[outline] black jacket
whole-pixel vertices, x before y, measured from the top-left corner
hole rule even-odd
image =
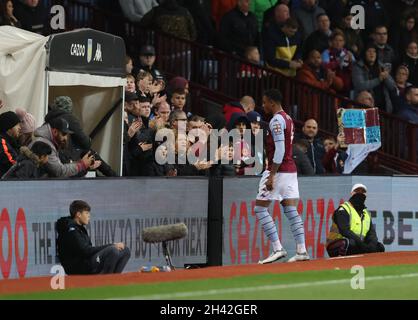
[[[73,274],[92,274],[93,272],[92,268],[88,260],[95,254],[112,244],[109,244],[97,247],[93,247],[90,239],[84,226],[78,225],[70,216],[59,218],[56,224],[56,229],[58,233],[58,238],[57,242],[58,248],[58,256],[63,267],[66,273],[70,275]]]
[[[325,154],[325,150],[322,142],[320,138],[315,138],[313,142],[309,142],[309,146],[307,151],[307,155],[315,172],[315,174],[324,174],[325,170],[322,164],[322,160]],[[308,140],[308,137],[306,136],[302,133],[301,133],[295,137],[298,139],[304,139]]]
[[[224,36],[225,43],[229,43],[228,52],[235,52],[243,57],[246,47],[250,46],[254,46],[258,47],[260,43],[258,28],[258,24],[256,16],[251,11],[246,15],[239,10],[237,7],[228,12],[222,17],[220,25],[220,33],[223,38]]]
[[[6,173],[16,162],[18,155],[18,150],[19,146],[16,140],[8,135],[7,133],[0,133],[0,177]]]
[[[341,235],[346,238],[349,239],[350,243],[355,243],[355,245],[365,252],[376,252],[376,247],[378,243],[378,239],[373,223],[371,222],[370,228],[364,240],[355,234],[350,230],[350,217],[348,212],[344,208],[340,206],[334,213],[332,219],[336,224],[338,228]],[[337,212],[338,210],[338,214],[334,214]]]
[[[41,0],[36,7],[31,7],[23,3],[23,1],[14,1],[14,13],[15,17],[19,20],[23,29],[40,34],[44,34],[48,33],[49,29],[48,20],[48,13]]]
[[[153,149],[148,150],[144,152],[138,145],[140,143],[150,144],[154,144],[155,134],[155,130],[149,128],[149,118],[141,117],[143,122],[143,127],[137,132],[135,136],[130,139],[128,143],[128,150],[131,157],[130,162],[129,172],[130,176],[149,176],[154,162],[154,153]]]

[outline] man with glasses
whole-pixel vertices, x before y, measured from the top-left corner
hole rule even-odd
[[[378,241],[377,235],[371,217],[370,213],[365,205],[365,201],[367,196],[367,187],[362,184],[355,184],[351,190],[351,198],[346,202],[339,206],[333,215],[332,220],[333,222],[329,233],[327,237],[326,249],[330,257],[345,256],[357,254],[383,252],[385,251],[384,245]]]

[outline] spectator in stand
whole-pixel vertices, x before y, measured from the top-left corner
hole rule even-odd
[[[31,149],[23,145],[20,149],[20,154],[17,159],[17,161],[8,171],[1,179],[34,179],[45,178],[49,175],[46,170],[46,165],[48,162],[48,156],[53,152],[50,146],[44,142],[38,141],[32,145]]]
[[[149,126],[156,131],[163,128],[167,127],[169,123],[169,116],[171,111],[170,106],[166,101],[161,101],[155,105],[155,116],[150,122]]]
[[[15,6],[14,12],[16,17],[20,22],[23,29],[36,33],[46,35],[49,29],[48,20],[48,13],[42,1],[38,0],[19,0],[14,2]]]
[[[152,75],[153,79],[160,80],[158,79],[162,79],[164,80],[163,74],[155,67],[156,55],[155,48],[151,45],[145,45],[140,48],[139,55],[139,63],[138,63],[134,65],[138,67],[134,67],[132,73],[136,78],[139,72],[139,71],[143,70],[148,72]]]
[[[362,59],[354,64],[353,73],[353,80],[355,95],[364,90],[370,91],[373,95],[377,107],[389,113],[393,113],[393,106],[392,97],[394,97],[396,93],[396,85],[393,79],[390,75],[390,70],[377,60],[377,55],[375,46],[373,44],[366,46]]]
[[[11,111],[8,111],[0,114],[0,177],[4,175],[16,162],[18,156],[18,152],[19,148],[18,140],[20,133],[20,120],[16,113]]]
[[[68,122],[71,133],[68,138],[67,148],[70,154],[68,156],[73,160],[79,160],[82,153],[91,149],[91,140],[89,136],[83,131],[82,125],[80,121],[73,113],[73,104],[72,99],[68,96],[59,96],[54,99],[54,103],[51,105],[51,109],[45,117],[45,122],[49,123],[52,119],[57,118],[63,118]]]
[[[154,161],[149,172],[149,176],[175,176],[176,174],[175,166],[172,164],[168,164],[168,153],[170,152],[174,152],[174,147],[170,148],[167,147],[167,143],[166,141],[165,145],[161,145],[156,148],[155,152]],[[159,163],[155,160],[158,159],[162,162],[164,161],[167,163],[161,164]]]
[[[299,139],[294,142],[292,150],[292,156],[297,168],[298,175],[314,175],[315,173],[311,163],[308,156],[307,155],[307,151],[310,145],[308,141],[304,139]]]
[[[302,3],[299,9],[294,12],[294,15],[298,22],[301,27],[302,39],[305,40],[311,34],[318,29],[318,22],[317,17],[321,14],[326,14],[324,10],[318,6],[318,0],[302,0]]]
[[[33,143],[28,146],[31,148],[33,144],[39,141],[45,142],[51,147],[52,151],[51,155],[48,158],[47,170],[50,177],[71,177],[83,172],[87,172],[88,169],[95,169],[101,165],[100,161],[95,161],[94,156],[90,152],[85,154],[79,161],[70,163],[63,164],[60,159],[59,154],[59,150],[66,148],[69,135],[73,133],[69,128],[69,123],[63,118],[58,117],[51,120],[50,123],[46,123],[35,130]]]
[[[394,113],[397,113],[400,106],[404,103],[405,97],[405,89],[410,86],[412,86],[412,84],[408,82],[409,73],[409,69],[404,65],[401,65],[397,68],[395,77],[396,89],[396,94],[394,104]]]
[[[326,173],[338,174],[342,174],[344,170],[344,163],[347,158],[347,154],[341,147],[344,143],[344,135],[340,133],[337,137],[337,140],[331,136],[324,139],[324,143],[325,153],[323,160],[322,158],[322,163]]]
[[[405,120],[415,124],[418,124],[418,87],[412,86],[405,89],[405,101],[403,105],[400,109],[398,113],[398,116]]]
[[[172,110],[169,116],[169,124],[170,128],[176,131],[179,131],[179,127],[186,129],[187,125],[187,117],[185,112],[178,109]],[[181,125],[180,123],[181,121]]]
[[[347,7],[351,9],[355,5],[361,5],[365,10],[365,30],[362,31],[363,39],[364,43],[370,42],[370,36],[375,30],[376,26],[388,25],[388,17],[381,0],[349,0]]]
[[[197,35],[196,42],[206,45],[211,46],[219,47],[223,47],[222,41],[217,29],[215,21],[212,17],[210,11],[206,7],[202,0],[183,0],[183,6],[189,11],[193,18],[194,23],[196,27]]]
[[[238,0],[236,7],[228,12],[222,17],[220,25],[220,33],[224,40],[225,44],[228,44],[227,52],[238,54],[243,57],[247,46],[254,46],[258,47],[260,43],[257,20],[256,15],[249,11],[249,4],[250,0]]]
[[[320,138],[317,137],[318,131],[318,125],[315,119],[308,119],[304,124],[302,130],[302,134],[297,138],[301,139],[305,139],[308,141],[309,145],[307,152],[308,157],[314,170],[315,174],[321,174],[325,173],[325,169],[323,167],[322,162],[325,152],[324,146]]]
[[[196,29],[193,18],[188,10],[180,5],[176,0],[166,0],[162,1],[160,0],[160,4],[152,9],[144,15],[140,22],[140,26],[153,29],[185,40],[192,41],[196,41]]]
[[[413,124],[418,124],[418,87],[414,86],[411,86],[405,89],[405,99],[399,109],[397,115],[401,118]],[[408,140],[406,137],[407,133],[407,129],[405,125],[401,133],[404,141]],[[416,143],[418,143],[418,132],[416,132]],[[407,148],[402,148],[404,153],[407,151]],[[417,158],[418,160],[418,148],[416,151]]]
[[[331,24],[332,28],[335,28],[342,19],[346,8],[347,0],[319,0],[318,5],[323,9],[324,9],[327,14],[330,18],[331,20]]]
[[[256,77],[261,78],[264,72],[256,67],[255,66],[244,63],[242,63],[240,68],[240,72],[238,76],[238,78],[252,78]],[[245,49],[244,56],[248,61],[252,63],[257,65],[262,66],[262,62],[260,57],[260,53],[257,47],[253,46],[250,46]]]
[[[251,130],[251,125],[250,121],[245,113],[233,113],[229,122],[228,127],[229,131],[235,129],[239,130],[240,136],[240,141],[234,143],[234,164],[236,164],[236,175],[245,175],[245,168],[250,166],[244,162],[251,156],[251,151],[250,146],[244,138],[244,134],[246,129]]]
[[[19,117],[20,121],[20,125],[21,129],[20,134],[18,140],[20,146],[28,146],[31,142],[33,138],[33,133],[37,127],[36,125],[36,121],[33,115],[29,113],[25,110],[21,108],[17,108],[15,111],[16,115]]]
[[[136,92],[135,77],[133,75],[129,74],[126,76],[127,84],[125,88],[125,92],[137,93]]]
[[[139,120],[139,98],[137,94],[128,92],[125,94],[124,117],[124,127],[123,150],[123,176],[130,176],[130,169],[132,157],[130,154],[128,146],[130,141],[136,134],[142,126],[142,120],[143,119]]]
[[[388,43],[388,30],[386,26],[376,26],[373,36],[375,45],[377,50],[377,57],[378,61],[384,65],[387,70],[391,73],[396,65],[397,61],[395,52],[392,47]]]
[[[185,111],[184,108],[186,104],[186,93],[184,90],[178,89],[173,92],[170,100],[172,108],[172,110],[176,110],[176,109],[180,110]]]
[[[304,63],[302,68],[298,70],[297,79],[319,89],[327,91],[331,93],[339,92],[344,87],[343,80],[336,76],[335,72],[332,71],[323,67],[321,55],[318,51],[314,49],[308,53],[307,59]],[[307,87],[303,87],[302,90],[306,90],[308,94],[301,97],[301,106],[307,110],[311,110],[311,115],[315,118],[319,118],[320,113],[321,99],[320,95],[314,93]],[[310,97],[307,99],[303,97]]]
[[[254,13],[257,19],[258,28],[260,32],[261,32],[263,24],[263,17],[265,12],[272,7],[272,0],[251,0],[249,4],[251,13]]]
[[[246,113],[244,108],[241,102],[234,101],[232,102],[226,103],[223,107],[223,112],[225,119],[226,123],[229,123],[231,118],[234,113]]]
[[[212,16],[216,24],[216,27],[219,28],[221,20],[222,17],[229,11],[236,7],[238,1],[236,0],[212,0],[211,3],[211,10]]]
[[[143,124],[133,137],[129,140],[128,145],[129,154],[131,155],[130,168],[129,172],[131,176],[145,176],[149,175],[154,159],[153,147],[155,135],[155,131],[149,127],[149,118],[151,110],[150,105],[150,100],[145,97],[139,97],[139,114],[135,113],[138,117],[138,121]]]
[[[12,0],[0,0],[0,25],[8,25],[20,28],[21,24],[19,20],[14,16],[13,11],[14,9]]]
[[[412,42],[418,43],[418,32],[416,24],[416,17],[412,14],[408,14],[401,22],[401,27],[399,33],[391,34],[393,39],[392,43],[394,48],[396,52],[402,54],[407,46]]]
[[[246,114],[247,113],[248,114],[249,112],[254,111],[256,106],[255,103],[254,98],[250,96],[243,96],[240,101],[240,103],[243,107]]]
[[[342,79],[344,84],[343,89],[339,91],[339,93],[348,96],[352,86],[352,66],[355,59],[352,53],[345,48],[345,40],[344,33],[340,30],[336,29],[331,36],[330,48],[326,50],[322,53],[322,59],[324,66],[334,72],[335,72],[336,76]]]
[[[302,42],[298,33],[298,24],[295,19],[289,18],[281,27],[277,24],[272,24],[267,30],[264,39],[264,43],[263,47],[265,51],[265,58],[267,66],[268,66],[287,76],[295,77],[296,71],[302,67],[303,63],[301,59],[301,46]]]
[[[408,80],[412,85],[417,86],[418,86],[418,46],[417,42],[410,42],[407,47],[405,56],[403,58],[403,64],[407,66],[409,71],[409,76]]]
[[[375,106],[373,95],[368,91],[366,90],[364,90],[359,93],[358,94],[355,100],[360,105],[366,107],[374,108]]]
[[[298,70],[297,79],[310,85],[320,89],[335,93],[335,91],[340,91],[343,87],[343,80],[337,76],[334,72],[329,69],[324,68],[321,55],[318,51],[314,49],[309,52],[306,60],[302,68]]]
[[[188,99],[189,93],[189,81],[183,77],[178,76],[173,78],[169,81],[166,92],[167,90],[168,101],[171,101],[172,96],[175,91],[179,92],[183,92],[184,91],[186,95],[186,104],[184,108],[183,108],[185,112],[189,111],[192,109],[190,103],[191,105],[191,99]]]
[[[151,87],[153,82],[153,78],[151,73],[150,73],[146,71],[142,70],[138,73],[137,78],[137,83],[138,93],[137,91],[138,96],[146,97],[151,99]]]
[[[322,53],[324,51],[329,47],[329,43],[332,32],[330,28],[330,22],[329,17],[324,13],[320,13],[317,18],[317,23],[318,29],[309,35],[305,41],[303,46],[304,50],[304,58],[310,52],[314,49]]]
[[[286,22],[290,17],[290,10],[288,5],[282,1],[278,0],[276,4],[266,11],[264,12],[263,19],[262,32],[263,38],[266,33],[266,31],[270,26],[271,25],[276,23],[280,26]]]
[[[140,22],[144,15],[150,11],[153,7],[158,6],[158,4],[157,0],[119,0],[119,3],[123,12],[124,16],[131,22],[136,23]]]
[[[361,34],[361,29],[352,29],[351,24],[353,17],[349,10],[345,10],[340,23],[338,24],[338,28],[344,33],[345,39],[345,47],[354,54],[356,59],[360,58],[360,55],[363,51],[364,45],[363,40]]]
[[[126,54],[125,60],[126,70],[126,74],[128,74],[128,75],[132,73],[133,69],[133,61],[131,57],[127,55]]]

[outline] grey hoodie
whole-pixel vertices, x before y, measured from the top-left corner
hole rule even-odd
[[[51,147],[52,151],[51,155],[49,155],[48,160],[47,169],[49,174],[53,177],[70,177],[76,175],[80,172],[85,170],[84,166],[81,161],[67,164],[63,164],[60,159],[55,145],[53,142],[51,128],[49,124],[45,124],[35,130],[34,134],[34,138],[32,142],[29,146],[30,149],[36,141],[41,141],[47,144]]]

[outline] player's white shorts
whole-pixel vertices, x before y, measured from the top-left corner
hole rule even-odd
[[[297,173],[290,173],[280,172],[276,173],[273,186],[273,190],[268,191],[266,187],[266,183],[271,172],[267,170],[262,173],[263,174],[259,184],[259,189],[258,194],[256,200],[262,200],[269,201],[276,200],[281,201],[287,199],[298,199],[299,195]]]

